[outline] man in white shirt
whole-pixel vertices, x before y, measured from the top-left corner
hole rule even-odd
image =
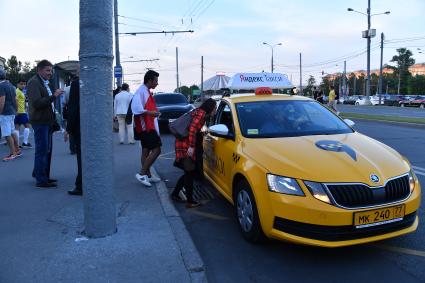
[[[150,187],[152,182],[160,182],[159,178],[151,175],[150,168],[160,154],[162,144],[158,124],[158,119],[159,113],[154,100],[151,90],[155,88],[158,84],[159,73],[149,69],[144,76],[144,82],[137,90],[135,94],[131,105],[134,116],[134,126],[137,137],[141,142],[142,150],[140,174],[136,174],[136,179],[144,185]]]
[[[135,144],[134,138],[133,131],[133,123],[129,124],[126,124],[125,119],[129,106],[133,96],[129,91],[129,85],[125,83],[122,86],[122,91],[115,96],[114,101],[114,116],[118,119],[119,129],[119,136],[120,144],[123,144],[125,139],[125,132],[127,128],[128,144]]]

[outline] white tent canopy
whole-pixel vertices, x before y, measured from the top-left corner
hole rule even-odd
[[[240,89],[248,90],[255,89],[259,87],[269,87],[273,89],[285,89],[293,87],[286,75],[278,73],[269,73],[263,72],[261,73],[238,73],[233,76],[229,81],[226,87],[233,90],[242,90]]]
[[[206,91],[213,90],[211,91],[216,91],[227,87],[227,84],[230,78],[231,77],[226,76],[223,74],[217,74],[217,75],[203,82],[203,90]]]

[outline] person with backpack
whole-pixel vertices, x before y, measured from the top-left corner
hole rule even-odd
[[[127,124],[125,120],[128,112],[128,109],[133,97],[133,94],[129,92],[129,85],[125,82],[122,86],[122,91],[115,96],[114,101],[114,117],[118,120],[119,128],[119,143],[124,144],[126,133],[127,129],[127,139],[129,144],[135,144],[133,133],[133,124],[131,123]]]
[[[196,207],[200,205],[200,203],[193,199],[193,183],[196,173],[196,160],[203,157],[195,155],[196,151],[197,138],[199,138],[199,133],[202,127],[209,117],[214,116],[216,109],[216,101],[210,98],[203,102],[201,106],[190,113],[192,118],[188,127],[188,135],[180,139],[176,137],[175,146],[175,166],[176,166],[184,170],[184,174],[179,179],[170,197],[175,201],[180,202],[186,201],[179,195],[183,188],[185,189],[187,202],[185,207],[190,208]]]

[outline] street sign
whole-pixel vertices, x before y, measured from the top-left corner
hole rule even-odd
[[[120,66],[114,66],[114,77],[117,78],[122,78],[122,67]]]
[[[192,94],[196,96],[196,95],[200,95],[201,91],[202,90],[197,89],[193,89],[192,92]]]

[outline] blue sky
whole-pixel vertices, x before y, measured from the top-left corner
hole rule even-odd
[[[137,1],[121,0],[119,4],[120,32],[176,30],[194,29],[194,34],[121,36],[121,61],[143,59],[161,59],[155,63],[123,63],[124,77],[134,89],[141,81],[146,68],[155,68],[161,73],[158,91],[172,91],[176,86],[175,47],[179,47],[180,82],[184,85],[200,84],[200,68],[201,57],[203,54],[205,67],[204,78],[212,77],[217,72],[224,72],[229,75],[238,72],[258,72],[270,70],[271,49],[261,43],[265,41],[271,44],[282,42],[282,46],[274,47],[275,72],[287,73],[295,85],[299,83],[299,52],[303,57],[303,80],[313,74],[319,81],[322,70],[328,73],[342,71],[344,59],[348,59],[347,71],[366,68],[366,54],[361,54],[366,48],[366,40],[361,38],[361,31],[366,29],[367,19],[364,15],[347,11],[348,6],[366,13],[367,0],[326,1],[300,0],[296,1],[274,0],[248,1],[212,0]],[[79,39],[79,1],[75,0],[0,0],[0,9],[2,13],[0,56],[7,58],[15,54],[21,62],[46,58],[55,63],[71,59],[78,59]],[[377,29],[377,34],[384,32],[388,41],[384,50],[384,62],[389,62],[397,47],[407,47],[412,50],[417,62],[425,62],[425,53],[419,54],[417,48],[425,49],[425,0],[372,0],[372,14],[390,10],[391,14],[372,17],[372,28]],[[371,68],[379,68],[379,35],[372,40]],[[405,40],[414,37],[423,38],[419,40]]]

